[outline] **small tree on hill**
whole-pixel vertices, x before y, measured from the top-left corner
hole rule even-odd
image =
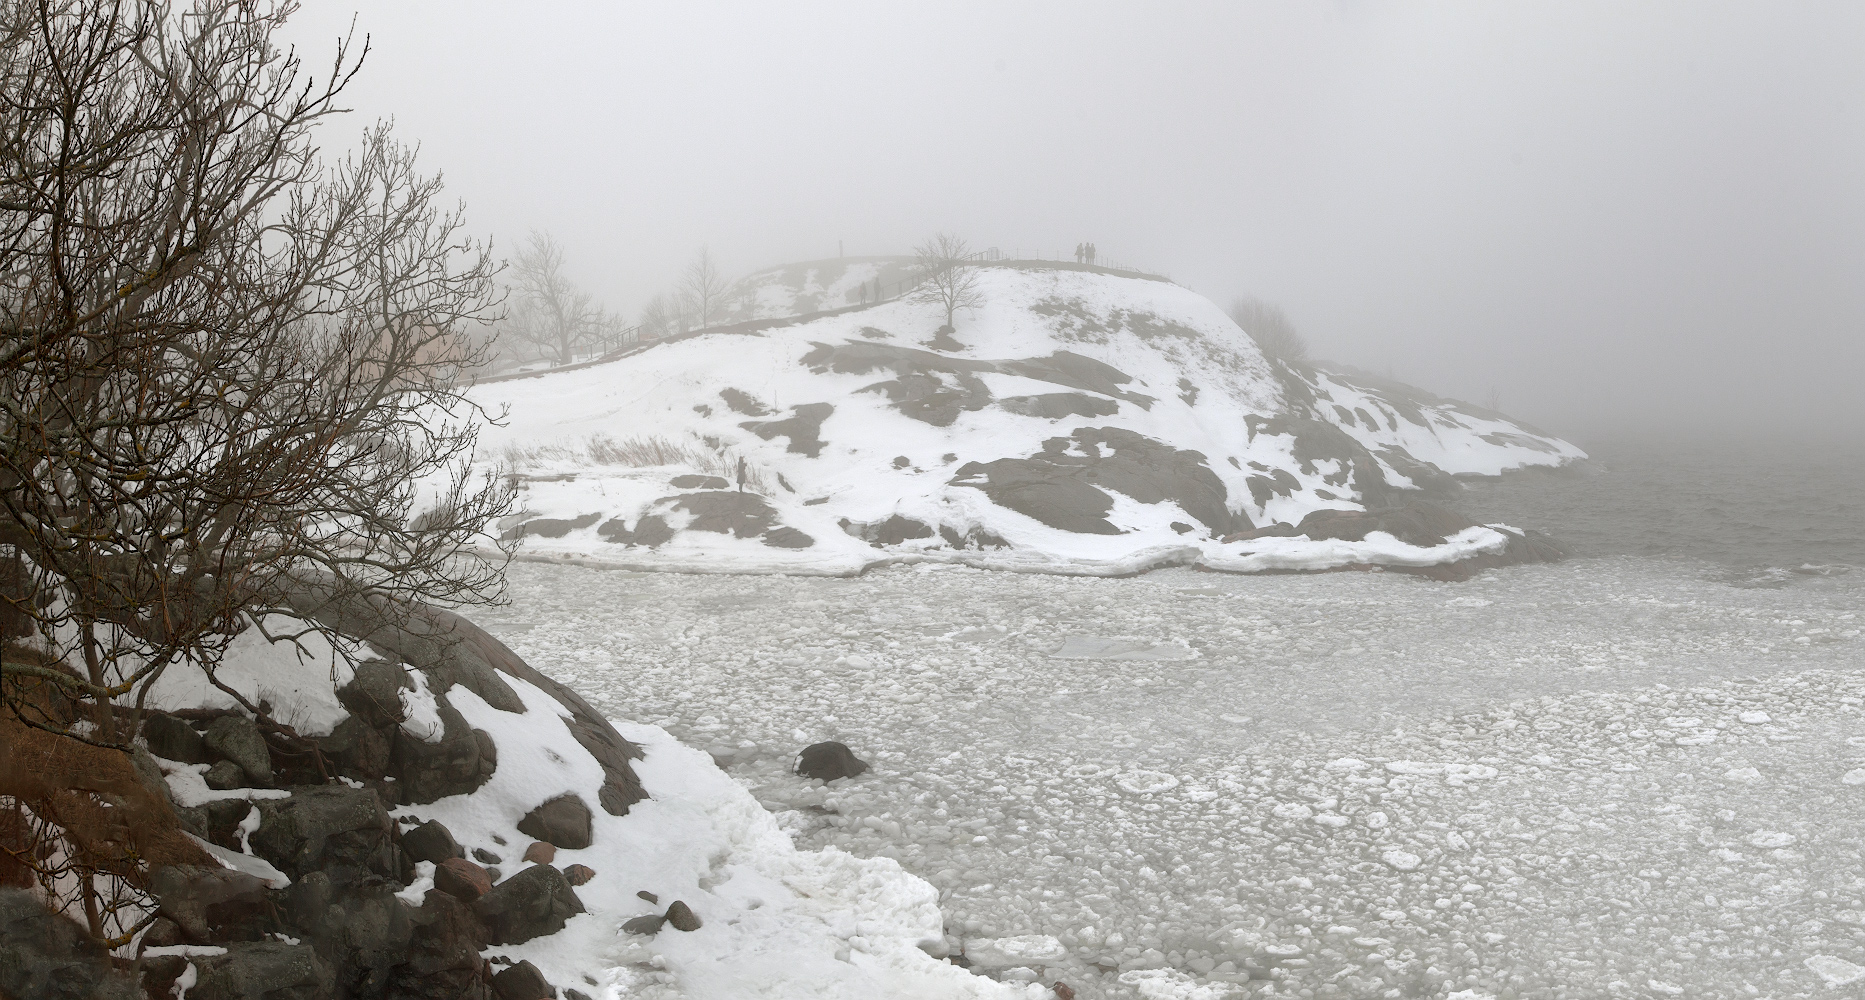
[[[702,247],[683,275],[680,290],[684,307],[694,326],[704,328],[712,325],[722,312],[729,285],[708,248]]]
[[[946,328],[953,328],[955,312],[961,308],[975,308],[983,304],[983,298],[977,287],[978,275],[972,254],[965,240],[953,234],[940,232],[915,249],[917,272],[921,280],[912,294],[916,300],[936,303],[944,309]]]
[[[1280,307],[1263,300],[1249,297],[1240,297],[1233,300],[1228,314],[1255,342],[1266,355],[1277,360],[1298,361],[1308,356],[1308,345]]]

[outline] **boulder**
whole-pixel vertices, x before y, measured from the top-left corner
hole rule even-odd
[[[520,832],[563,849],[581,849],[589,847],[592,842],[592,817],[588,806],[576,794],[566,794],[552,799],[533,809],[516,826]]]
[[[518,962],[493,976],[492,987],[497,1000],[553,1000],[557,995],[557,990],[545,978],[537,967],[527,960]]]
[[[211,790],[228,790],[245,786],[246,773],[241,766],[230,761],[224,760],[213,764],[203,776],[204,781]]]
[[[447,827],[435,820],[430,820],[402,834],[401,849],[412,860],[418,862],[426,861],[438,864],[447,859],[464,857],[465,852],[457,843]]]
[[[254,722],[240,715],[227,715],[214,720],[203,736],[207,747],[221,758],[238,765],[252,782],[260,786],[270,786],[275,779],[268,747]]]
[[[343,785],[295,787],[288,798],[260,800],[257,804],[261,815],[260,825],[248,840],[253,852],[294,878],[321,869],[338,887],[372,875],[393,879],[399,872],[399,855],[391,838],[392,822],[375,792],[367,788],[356,789]]]
[[[434,886],[441,891],[467,902],[474,902],[491,890],[492,883],[487,871],[470,861],[458,857],[446,859],[438,863],[434,876]]]
[[[389,773],[397,779],[403,803],[426,804],[447,796],[475,791],[489,779],[496,767],[496,748],[488,735],[471,727],[461,715],[446,702],[444,695],[437,698],[443,730],[439,742],[429,743],[416,734],[403,731],[396,735],[390,761]]]
[[[669,482],[675,489],[686,490],[702,489],[709,490],[720,490],[727,489],[730,485],[726,479],[716,476],[693,474],[686,474],[673,477]]]
[[[113,968],[107,953],[72,920],[55,915],[38,902],[32,893],[18,889],[0,889],[0,995],[21,1000],[138,1000],[138,983]]]
[[[214,928],[246,921],[263,913],[269,905],[268,887],[265,882],[253,875],[224,868],[187,865],[165,865],[152,869],[148,879],[148,889],[158,902],[158,913],[176,922],[185,938],[194,943],[206,943],[214,937]]]
[[[337,697],[346,709],[373,728],[382,729],[393,727],[406,719],[406,707],[402,700],[402,691],[413,689],[413,684],[404,667],[377,659],[358,664],[350,681],[336,691]]]
[[[830,741],[812,745],[804,749],[799,756],[796,771],[799,775],[825,781],[857,776],[869,770],[869,765],[854,755],[850,749],[840,742]]]
[[[436,890],[427,893],[420,909],[412,913],[413,931],[402,963],[392,971],[386,996],[411,1000],[457,1000],[464,997],[486,1000],[492,995],[480,954],[487,944],[485,927],[474,914],[471,906],[460,899]]]
[[[334,995],[335,973],[310,944],[292,944],[274,940],[251,942],[228,942],[226,955],[193,957],[197,981],[186,993],[193,1000],[323,1000]]]
[[[331,734],[316,741],[319,749],[340,775],[362,780],[378,781],[388,773],[392,757],[394,729],[377,729],[360,717],[353,714],[335,726]]]
[[[669,907],[665,915],[666,921],[678,930],[685,932],[697,931],[701,926],[701,921],[684,901],[676,900]]]
[[[313,944],[335,973],[337,997],[381,997],[397,966],[404,962],[414,931],[414,909],[394,895],[395,883],[375,882],[342,889],[333,886],[323,872],[311,872],[286,890],[282,918],[295,935]]]
[[[494,852],[481,848],[474,848],[471,853],[473,858],[483,864],[492,865],[502,863],[502,857]]]
[[[591,880],[596,874],[595,870],[580,864],[572,864],[563,870],[566,878],[572,886],[581,886]]]
[[[556,848],[553,844],[543,841],[537,841],[527,847],[523,856],[524,861],[533,863],[548,864],[554,861]]]
[[[654,936],[659,932],[667,919],[661,914],[648,914],[629,919],[623,923],[621,928],[624,933],[648,936]]]
[[[151,753],[164,759],[190,764],[211,763],[215,758],[200,733],[183,720],[164,713],[151,712],[143,722],[141,732]]]
[[[550,865],[535,865],[517,873],[494,887],[474,904],[474,911],[487,928],[492,944],[517,944],[561,930],[569,918],[584,911],[584,907],[561,871]]]

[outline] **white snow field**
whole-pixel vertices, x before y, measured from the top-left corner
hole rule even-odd
[[[970,958],[979,981],[1068,983],[1081,998],[1358,997],[1825,997],[1865,974],[1865,649],[1865,580],[1837,575],[1770,592],[1731,588],[1677,562],[1605,559],[1494,570],[1448,586],[1376,572],[1254,578],[1174,569],[1123,579],[1000,573],[942,564],[880,568],[857,579],[640,573],[533,563],[512,567],[513,605],[477,616],[534,665],[583,691],[601,709],[705,749],[806,849],[837,847],[863,858],[892,858],[936,887],[949,948]],[[826,785],[791,774],[796,750],[824,738],[844,741],[875,769]]]
[[[667,339],[610,361],[549,373],[488,380],[471,391],[475,402],[505,419],[482,429],[480,467],[520,483],[522,510],[498,526],[530,556],[566,556],[611,566],[703,572],[853,573],[886,561],[941,561],[1004,569],[1119,574],[1178,563],[1247,571],[1445,563],[1502,550],[1509,533],[1475,524],[1439,537],[1401,539],[1379,530],[1360,538],[1232,537],[1327,509],[1355,510],[1403,502],[1411,489],[1440,478],[1575,461],[1583,452],[1496,414],[1374,379],[1270,362],[1217,305],[1170,282],[1055,267],[988,266],[977,270],[984,305],[959,312],[956,339],[937,335],[944,314],[931,303],[900,301],[830,315]],[[741,460],[750,492],[734,491]]]

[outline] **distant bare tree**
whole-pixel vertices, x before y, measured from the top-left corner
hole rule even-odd
[[[694,326],[702,328],[712,325],[722,311],[728,283],[708,248],[702,247],[683,275],[680,291],[685,309]]]
[[[978,274],[967,242],[954,234],[940,232],[916,248],[916,269],[922,280],[912,294],[916,300],[936,303],[944,309],[946,328],[953,328],[955,312],[961,308],[975,308],[983,303],[983,297],[977,288]]]
[[[1255,342],[1264,353],[1274,359],[1293,361],[1305,359],[1308,354],[1307,344],[1279,306],[1260,299],[1245,297],[1233,299],[1228,314]]]
[[[510,272],[515,294],[502,332],[523,343],[556,366],[572,363],[580,353],[596,345],[605,319],[603,312],[588,293],[577,287],[565,273],[563,248],[549,233],[534,231],[512,261]]]
[[[664,294],[656,294],[643,309],[638,320],[639,335],[643,338],[654,339],[668,336],[681,331],[681,312],[677,303]]]

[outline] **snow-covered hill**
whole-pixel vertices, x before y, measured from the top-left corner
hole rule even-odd
[[[648,344],[614,360],[550,374],[491,380],[473,390],[477,402],[510,418],[483,431],[481,461],[520,477],[523,511],[499,527],[531,553],[669,570],[852,572],[884,560],[927,559],[1027,570],[1117,574],[1184,562],[1233,571],[1324,568],[1352,564],[1424,566],[1502,552],[1509,533],[1426,518],[1416,531],[1369,519],[1344,532],[1301,525],[1314,511],[1387,509],[1450,477],[1577,461],[1580,450],[1491,412],[1377,380],[1271,361],[1211,301],[1171,283],[1072,266],[1014,264],[980,267],[981,307],[959,311],[956,332],[941,334],[942,312],[930,303],[899,301],[797,319],[748,323]],[[869,264],[858,261],[825,285],[820,266],[776,269],[756,297],[767,313],[829,302]]]

